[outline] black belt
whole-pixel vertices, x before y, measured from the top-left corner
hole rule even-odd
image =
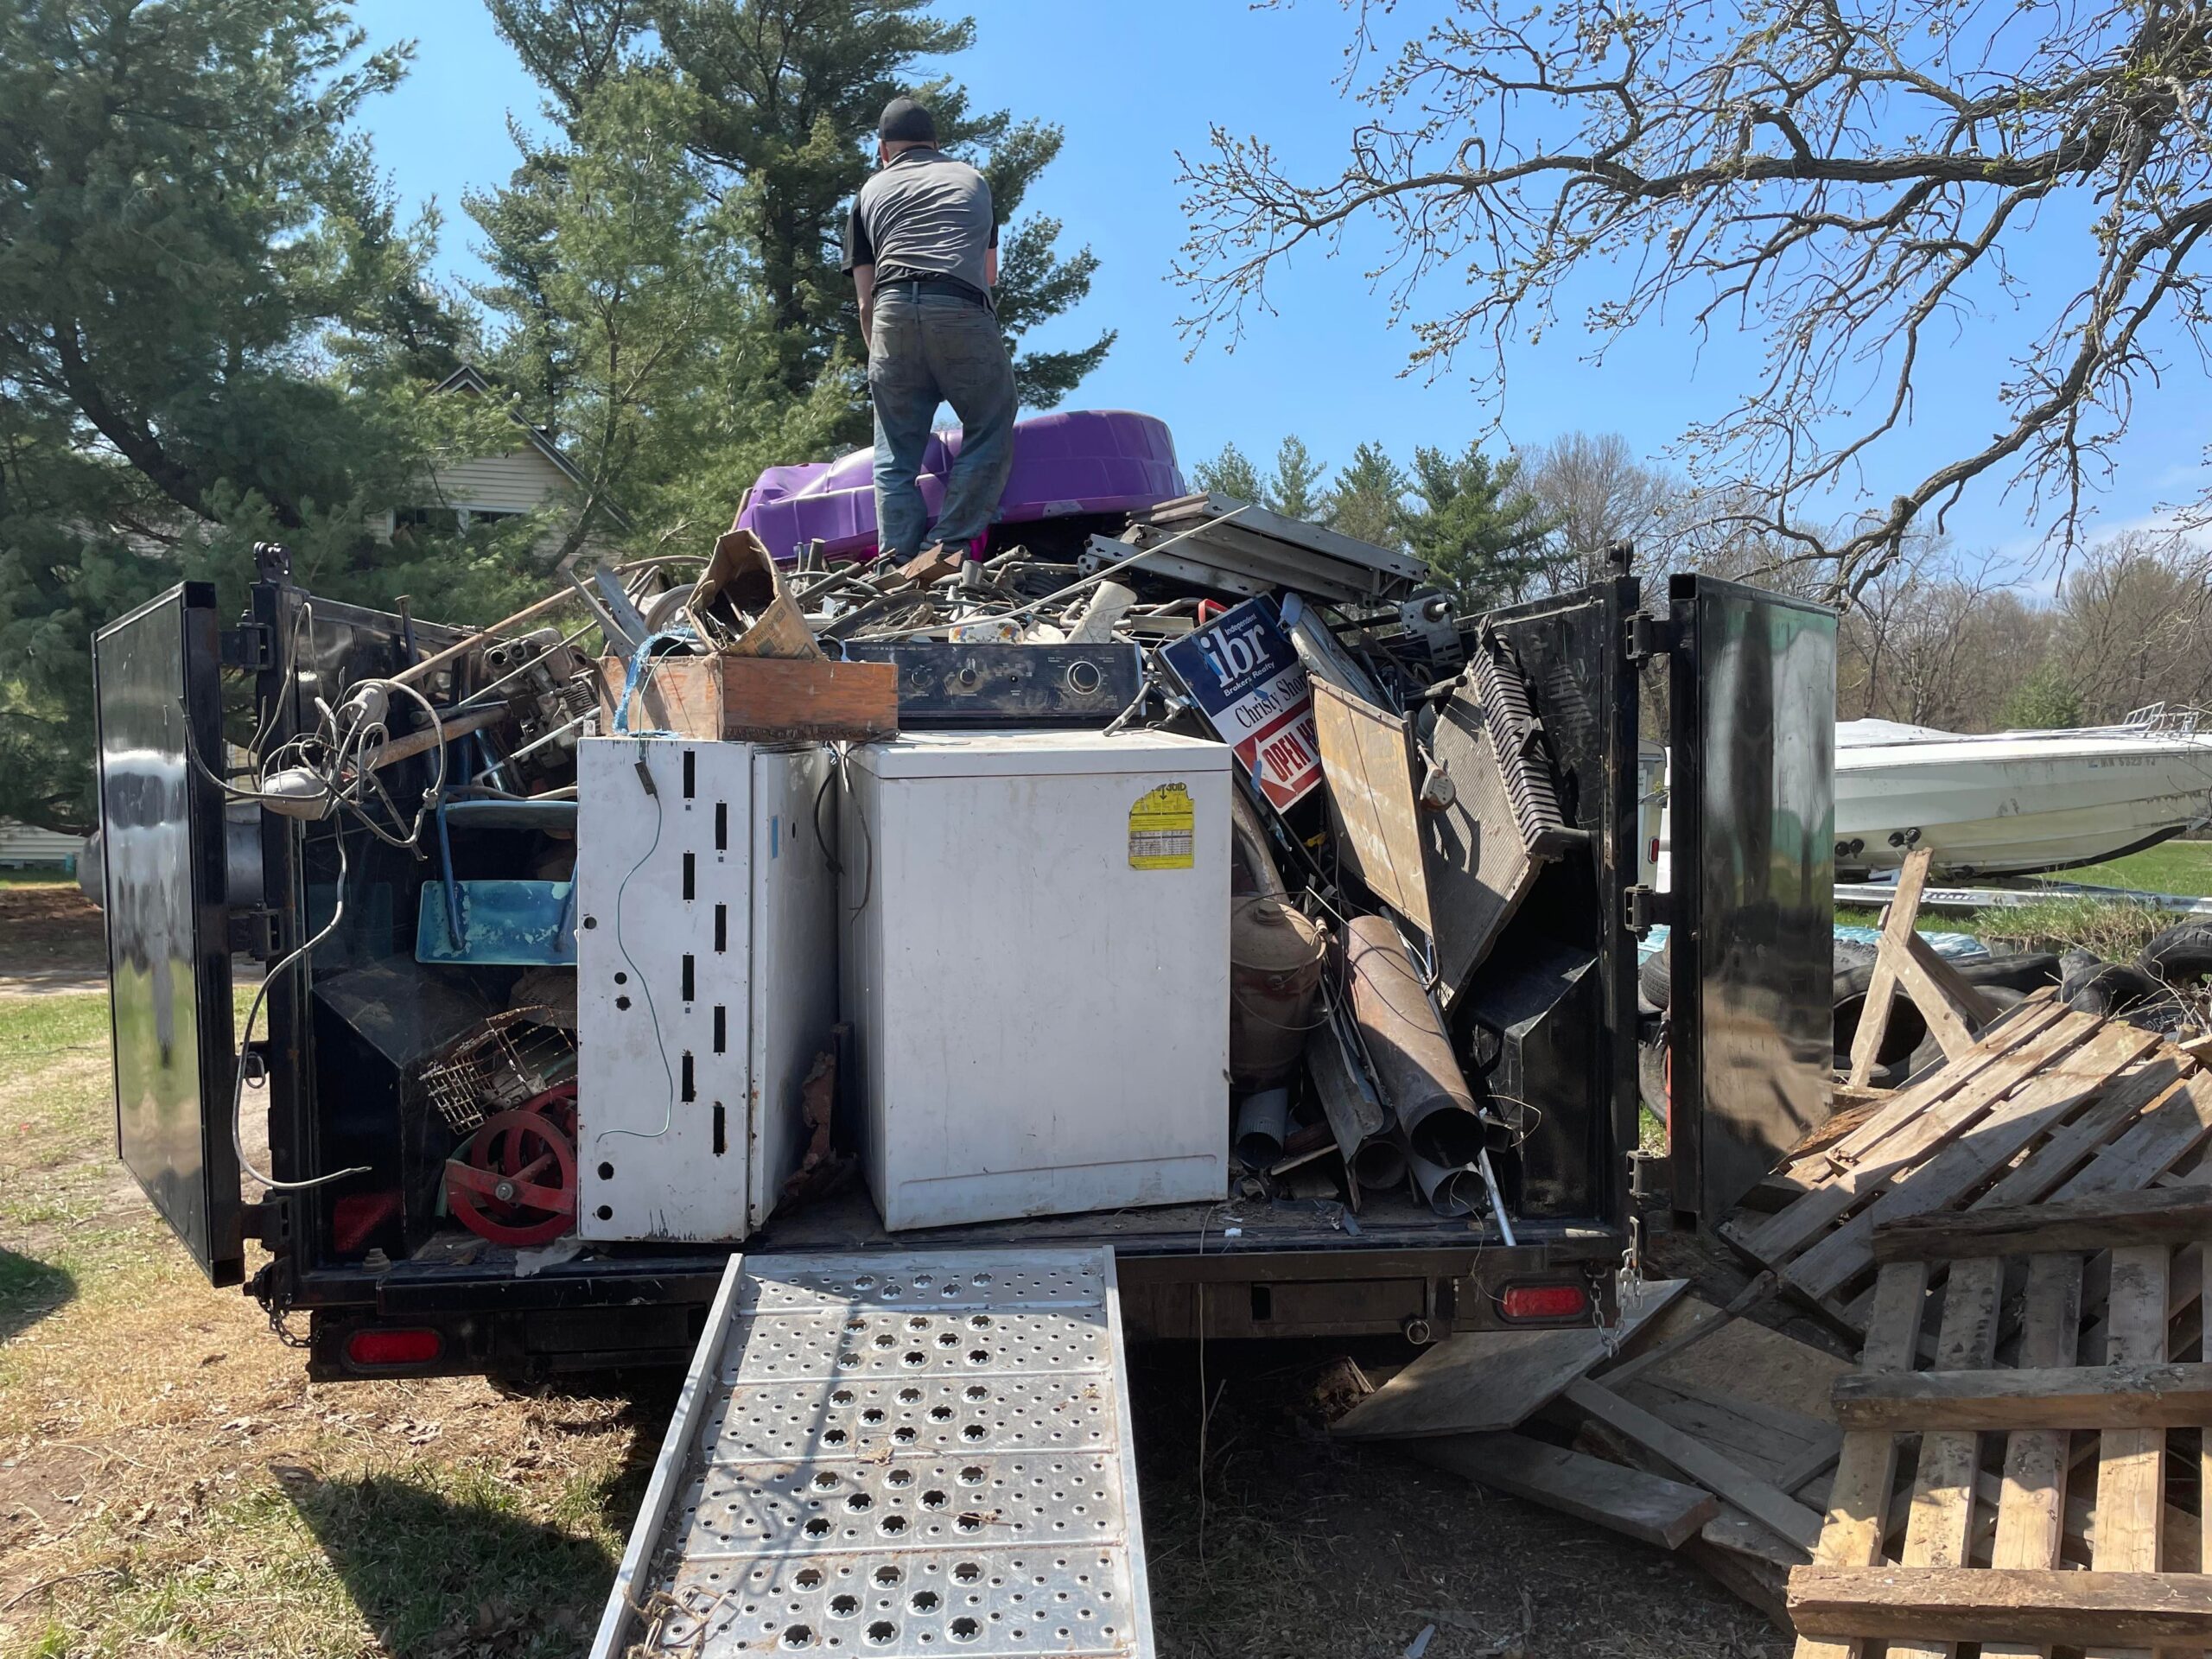
[[[917,296],[941,296],[965,299],[988,310],[992,309],[989,299],[974,287],[957,279],[946,276],[899,276],[886,279],[878,284],[879,289],[893,288],[909,289]]]

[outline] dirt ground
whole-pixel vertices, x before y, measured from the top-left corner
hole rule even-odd
[[[145,1652],[503,1659],[583,1652],[673,1400],[671,1384],[648,1381],[609,1392],[506,1392],[479,1380],[308,1385],[301,1360],[239,1292],[211,1290],[113,1157],[105,996],[77,989],[33,996],[0,988],[0,1654],[48,1656]],[[1675,1558],[1323,1433],[1316,1405],[1338,1351],[1325,1347],[1219,1344],[1141,1346],[1131,1359],[1157,1648],[1163,1656],[1395,1659],[1430,1625],[1429,1659],[1780,1655],[1785,1636]],[[0,978],[97,962],[97,938],[55,890],[0,890]],[[1408,1351],[1387,1344],[1360,1353],[1370,1366],[1402,1363]]]

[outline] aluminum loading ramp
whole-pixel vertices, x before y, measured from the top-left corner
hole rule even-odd
[[[711,1309],[592,1649],[593,1659],[640,1653],[704,1659],[811,1650],[898,1659],[920,1656],[1153,1655],[1116,1281],[1111,1250],[1027,1249],[731,1258]]]

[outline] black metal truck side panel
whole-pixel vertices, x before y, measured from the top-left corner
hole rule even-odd
[[[243,1272],[238,1171],[230,1128],[233,1038],[221,791],[196,760],[222,755],[216,597],[212,585],[191,582],[172,589],[98,632],[94,647],[103,872],[119,1155],[214,1284],[238,1283]]]
[[[1766,591],[1702,576],[1675,576],[1670,585],[1674,742],[1670,786],[1674,904],[1669,938],[1675,1206],[1714,1222],[1795,1142],[1824,1119],[1832,1052],[1834,713],[1836,619],[1833,611]]]

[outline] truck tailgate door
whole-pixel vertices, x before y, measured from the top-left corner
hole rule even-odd
[[[225,907],[225,830],[220,791],[204,768],[221,765],[217,601],[212,584],[187,582],[99,632],[94,650],[105,921],[109,960],[118,1149],[121,1158],[214,1284],[238,1283],[243,1273],[239,1175],[228,1123],[235,1063],[232,981]]]
[[[1836,615],[1820,606],[1707,576],[1674,576],[1669,588],[1675,639],[1671,657],[1670,1140],[1674,1205],[1713,1224],[1827,1113],[1832,1055],[1833,801]]]

